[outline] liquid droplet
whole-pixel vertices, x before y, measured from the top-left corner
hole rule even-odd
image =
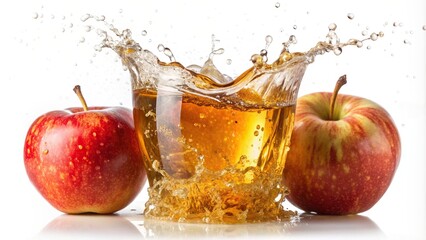
[[[164,46],[163,44],[159,44],[157,47],[157,50],[160,52],[164,52],[165,47]]]
[[[141,33],[142,36],[146,36],[147,35],[147,31],[145,30],[144,29]]]
[[[332,24],[329,24],[328,29],[331,31],[335,31],[337,27],[338,26],[334,23],[330,23]]]
[[[341,54],[342,52],[342,48],[340,47],[335,47],[333,50],[334,54],[337,56]]]
[[[85,15],[81,16],[80,20],[83,22],[87,21],[90,17],[91,19],[91,15],[89,14],[83,14]]]
[[[90,32],[92,29],[93,28],[89,25],[88,25],[84,27],[84,29],[86,32]]]
[[[279,8],[280,7],[280,3],[278,2],[276,2],[275,5],[276,8]]]
[[[378,35],[376,33],[372,33],[370,36],[370,38],[372,41],[376,41],[378,39]]]
[[[79,42],[82,43],[86,42],[85,41],[85,38],[83,37],[81,38],[80,38]]]
[[[267,35],[265,38],[266,45],[265,48],[266,49],[269,47],[273,40],[273,37],[271,35]]]
[[[423,25],[422,29],[425,31],[426,31],[426,25]]]
[[[37,19],[39,17],[38,13],[34,12],[36,13],[33,13],[32,17],[33,19]]]
[[[232,59],[227,59],[226,62],[227,65],[231,65],[232,63]]]
[[[297,29],[297,25],[293,25],[293,29],[296,30]]]
[[[347,17],[349,17],[347,18],[351,20],[354,19],[354,14],[352,13],[348,13]]]

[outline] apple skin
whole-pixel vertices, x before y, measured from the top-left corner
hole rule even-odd
[[[399,133],[391,117],[384,108],[370,100],[350,95],[337,95],[333,119],[329,119],[331,93],[321,92],[308,94],[299,98],[297,103],[294,129],[283,175],[283,183],[291,190],[287,198],[293,205],[307,212],[313,212],[326,215],[344,215],[355,214],[366,211],[378,202],[390,185],[399,164],[401,148]]]
[[[88,212],[106,214],[115,212],[125,207],[138,195],[146,181],[146,173],[135,130],[131,111],[123,107],[92,107],[85,111],[81,108],[71,108],[64,110],[52,111],[38,117],[31,125],[26,136],[24,148],[24,163],[28,177],[35,187],[52,206],[65,213],[75,214]]]

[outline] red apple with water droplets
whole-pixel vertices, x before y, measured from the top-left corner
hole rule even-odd
[[[293,205],[307,212],[315,212],[319,214],[341,215],[354,214],[368,210],[380,200],[390,185],[399,164],[401,151],[401,145],[398,131],[389,113],[382,107],[370,100],[355,96],[338,94],[340,87],[346,83],[346,76],[342,76],[339,80],[333,93],[327,92],[312,93],[299,98],[297,104],[294,130],[283,176],[283,181],[290,191],[288,199]]]
[[[77,107],[45,113],[36,119],[29,128],[25,141],[24,150],[24,162],[27,174],[30,180],[43,197],[55,208],[65,213],[75,214],[88,212],[105,214],[115,212],[125,207],[138,195],[146,181],[146,175],[133,121],[132,113],[129,109],[122,107],[92,107],[88,108],[80,91],[80,86],[74,88],[84,107]]]

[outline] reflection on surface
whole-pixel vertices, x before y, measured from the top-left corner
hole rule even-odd
[[[168,222],[145,219],[146,220],[135,220],[135,224],[145,238],[187,239],[212,238],[216,239],[225,238],[239,238],[243,239],[252,238],[257,239],[263,237],[270,239],[276,237],[276,239],[303,239],[307,238],[324,239],[347,239],[363,237],[365,239],[378,239],[385,238],[384,234],[381,230],[372,220],[367,217],[358,215],[346,216],[322,216],[318,215],[302,214],[299,221],[291,222],[283,222],[251,224],[227,225],[205,224],[193,224]]]
[[[135,225],[125,218],[119,215],[98,215],[94,214],[70,215],[65,214],[58,217],[53,220],[42,229],[37,238],[42,239],[117,239],[141,239],[141,235]]]
[[[237,224],[233,225],[219,224],[198,224],[169,222],[145,219],[143,215],[135,212],[112,215],[62,215],[53,220],[45,226],[37,237],[41,239],[161,239],[198,239],[202,238],[209,239],[236,238],[241,239],[325,239],[356,239],[361,237],[363,239],[384,239],[385,235],[377,225],[372,220],[367,217],[359,215],[343,216],[326,216],[307,214],[305,213],[300,215],[300,219],[290,222],[276,222],[252,224]]]
[[[359,215],[339,216],[331,216],[317,215],[304,213],[300,216],[301,220],[296,227],[292,229],[291,235],[302,236],[323,236],[321,237],[331,236],[337,239],[344,237],[349,239],[362,237],[366,238],[377,239],[385,238],[385,235],[375,222],[368,217]]]

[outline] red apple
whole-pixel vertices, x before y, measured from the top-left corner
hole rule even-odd
[[[62,212],[74,214],[88,212],[107,214],[115,212],[127,206],[140,192],[146,180],[146,175],[133,121],[132,113],[129,109],[122,107],[94,107],[88,108],[81,94],[79,86],[76,86],[75,90],[83,104],[83,108],[70,108],[65,110],[48,112],[36,119],[29,128],[25,141],[24,152],[24,163],[29,179],[45,199],[54,207]]]
[[[341,86],[346,83],[346,76],[342,76],[336,85],[334,93],[321,92],[309,94],[299,98],[297,104],[294,129],[283,175],[284,184],[289,188],[290,192],[288,199],[293,205],[307,212],[315,212],[319,214],[342,215],[359,213],[369,209],[378,202],[390,185],[400,160],[401,143],[398,131],[391,117],[385,109],[373,101],[354,96],[337,94]]]

